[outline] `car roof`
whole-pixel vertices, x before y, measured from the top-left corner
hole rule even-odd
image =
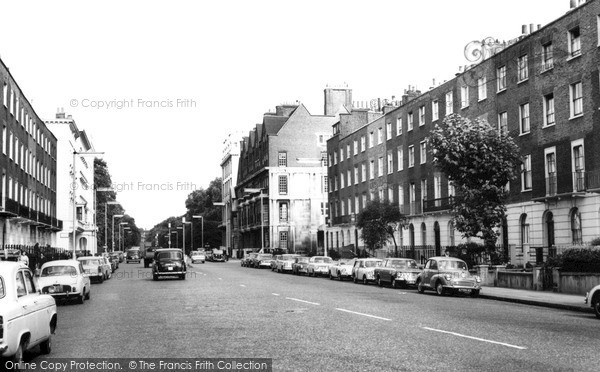
[[[23,264],[19,262],[9,261],[0,261],[0,273],[7,273],[10,275],[11,273],[15,273],[19,268],[25,268],[27,267]]]
[[[367,261],[382,261],[382,259],[374,258],[361,258],[358,260]]]
[[[431,257],[428,259],[433,260],[433,259],[437,260],[442,260],[459,261],[464,262],[464,260],[455,257],[443,256],[438,256],[434,257]]]
[[[76,258],[79,260],[90,259],[101,259],[104,257],[98,256],[84,256]]]
[[[62,266],[69,265],[78,266],[80,262],[78,261],[80,260],[74,260],[70,259],[72,260],[59,260],[49,261],[43,264],[42,267],[42,268],[52,266]]]

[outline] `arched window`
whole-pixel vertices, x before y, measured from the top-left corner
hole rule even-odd
[[[425,246],[427,245],[427,234],[426,227],[425,223],[422,223],[421,226],[421,235],[422,245]]]
[[[529,225],[527,219],[527,214],[522,214],[520,218],[520,234],[521,246],[524,246],[529,244]]]
[[[414,229],[414,225],[411,223],[409,226],[409,247],[410,245],[411,249],[414,249],[415,245],[415,238],[414,233],[415,233]]]
[[[572,244],[582,244],[582,236],[581,217],[580,213],[577,208],[573,208],[570,215],[570,219],[572,238]]]
[[[451,246],[455,246],[455,228],[454,223],[453,221],[449,221],[448,226],[448,245]]]

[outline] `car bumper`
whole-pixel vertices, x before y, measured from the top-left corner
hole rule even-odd
[[[325,275],[329,273],[329,270],[326,268],[315,268],[314,270],[314,274],[317,275]]]
[[[159,272],[154,272],[155,275],[160,276],[180,275],[185,275],[186,273],[186,271],[157,271]]]
[[[261,263],[257,266],[260,268],[266,267],[271,268],[271,264],[270,263],[266,264],[265,263]]]
[[[587,304],[588,304],[589,295],[589,291],[588,293],[587,291],[584,299],[584,303]]]
[[[481,288],[482,287],[478,284],[472,285],[471,286],[467,285],[455,285],[451,284],[453,285],[444,285],[443,287],[448,289],[467,290],[480,290]]]
[[[283,267],[282,266],[281,271],[292,271],[292,268],[290,267]]]

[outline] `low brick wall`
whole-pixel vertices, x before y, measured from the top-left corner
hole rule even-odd
[[[600,273],[585,273],[563,272],[559,272],[559,276],[558,291],[562,293],[583,295],[595,286],[600,284]]]
[[[497,286],[500,287],[516,289],[523,289],[532,290],[534,289],[533,276],[532,272],[506,271],[497,271]]]

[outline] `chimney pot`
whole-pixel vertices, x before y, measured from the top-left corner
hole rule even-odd
[[[525,25],[522,25],[522,35],[526,35],[527,33],[527,25],[523,24]]]
[[[532,22],[529,27],[529,32],[532,33],[535,31],[534,25]]]

